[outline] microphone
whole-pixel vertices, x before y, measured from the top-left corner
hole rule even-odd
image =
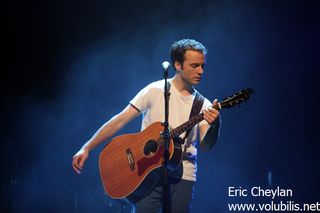
[[[162,66],[164,70],[168,70],[170,66],[170,63],[168,61],[164,61],[162,64]]]

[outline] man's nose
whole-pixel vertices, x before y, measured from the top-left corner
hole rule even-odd
[[[205,69],[201,66],[199,66],[197,70],[198,74],[203,74],[204,70]]]

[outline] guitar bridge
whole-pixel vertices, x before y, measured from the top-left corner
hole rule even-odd
[[[126,152],[128,160],[129,166],[130,166],[130,170],[133,171],[135,170],[135,162],[133,156],[133,154],[130,149],[127,149]]]

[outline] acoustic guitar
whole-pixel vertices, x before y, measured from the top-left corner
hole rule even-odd
[[[144,197],[151,190],[161,177],[161,169],[163,165],[164,140],[160,133],[164,130],[163,122],[155,122],[139,133],[121,135],[114,138],[107,144],[101,152],[99,158],[99,168],[102,181],[106,193],[111,197],[115,199],[124,199],[130,202],[135,202]],[[182,152],[181,141],[174,139],[203,120],[203,113],[200,113],[181,125],[170,131],[169,160],[167,165],[169,170],[175,170],[179,165],[182,159]],[[247,100],[254,90],[250,88],[246,88],[222,100],[222,101],[213,107],[218,110],[225,108],[230,108]]]

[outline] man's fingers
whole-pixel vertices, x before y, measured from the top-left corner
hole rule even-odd
[[[89,155],[88,152],[84,150],[80,150],[73,158],[72,165],[75,171],[79,174],[80,174],[83,168],[85,162]]]
[[[218,103],[218,100],[217,99],[213,99],[215,100],[211,103],[214,104],[210,107],[209,107],[203,111],[204,115],[204,119],[210,124],[211,124],[216,120],[219,115],[219,111],[218,110],[214,108]]]
[[[85,155],[81,157],[79,164],[81,169],[82,169],[87,158],[87,156]]]
[[[213,112],[210,112],[210,109],[208,109],[204,111],[204,118],[210,125],[214,119],[214,117],[211,113]]]
[[[80,157],[75,157],[73,160],[73,161],[72,165],[74,169],[76,172],[76,173],[80,174],[83,166],[82,158]],[[80,164],[79,162],[80,160]]]
[[[208,107],[205,111],[209,116],[214,116],[214,117],[218,115],[219,113],[220,112],[212,107]]]
[[[74,169],[77,174],[81,174],[81,170],[74,166],[73,167]]]
[[[77,165],[74,164],[72,165],[74,170],[77,174],[79,174],[81,173],[81,170]]]
[[[213,107],[217,105],[218,103],[218,99],[214,99],[213,103],[212,101]]]
[[[217,104],[218,103],[218,99],[214,99],[213,104]]]

